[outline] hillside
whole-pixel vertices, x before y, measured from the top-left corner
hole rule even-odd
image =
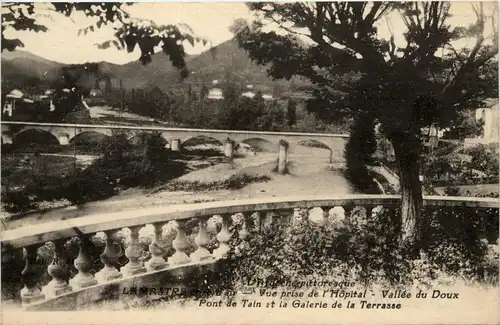
[[[12,76],[20,76],[24,75],[28,77],[34,77],[49,81],[58,77],[59,70],[64,64],[46,59],[26,51],[22,51],[18,50],[19,51],[7,52],[9,51],[2,52],[1,64],[2,63],[1,69],[2,79],[3,80]]]
[[[258,65],[252,62],[245,51],[239,48],[235,40],[229,40],[199,55],[186,57],[187,65],[191,75],[182,82],[180,72],[172,66],[167,56],[162,52],[153,55],[151,64],[144,66],[138,60],[122,65],[113,64],[108,62],[100,62],[100,71],[111,77],[113,88],[118,88],[121,79],[125,90],[146,88],[152,86],[157,86],[164,91],[168,91],[174,87],[183,87],[189,84],[200,85],[204,83],[209,86],[213,80],[223,80],[229,77],[234,82],[241,84],[251,84],[262,90],[271,90],[274,85],[280,85],[285,92],[292,82],[287,81],[274,81],[267,75],[266,67]],[[51,81],[58,77],[59,71],[63,64],[45,59],[25,51],[2,52],[2,80],[19,80],[22,76],[39,78],[43,81]],[[292,81],[295,86],[308,86],[305,82],[297,78]]]

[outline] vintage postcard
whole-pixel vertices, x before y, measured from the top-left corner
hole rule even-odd
[[[498,2],[356,2],[2,2],[1,107],[1,324],[132,324],[499,324],[499,234]]]

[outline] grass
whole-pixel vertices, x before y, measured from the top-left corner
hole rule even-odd
[[[272,179],[268,176],[256,176],[245,174],[238,175],[232,175],[229,179],[221,181],[206,182],[194,181],[187,181],[175,180],[169,183],[154,192],[167,191],[178,191],[197,192],[201,192],[223,190],[235,190],[240,189],[251,183],[257,183],[266,182]]]
[[[1,155],[2,171],[2,185],[10,187],[21,187],[33,181],[33,178],[39,175],[50,176],[59,176],[63,174],[72,174],[74,171],[74,167],[75,159],[72,157],[50,156],[28,154],[26,155],[20,154],[14,155]]]

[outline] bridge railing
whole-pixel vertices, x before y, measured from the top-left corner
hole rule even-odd
[[[363,210],[368,218],[377,207],[395,208],[399,205],[400,197],[387,195],[350,195],[330,197],[253,199],[213,202],[146,209],[102,214],[55,222],[51,222],[5,231],[0,233],[3,249],[24,249],[25,267],[22,273],[23,288],[20,293],[23,306],[38,305],[54,299],[116,280],[143,276],[153,272],[171,269],[182,265],[203,264],[214,262],[222,258],[230,249],[229,243],[232,235],[230,229],[234,229],[243,241],[248,240],[252,233],[275,222],[293,223],[295,210],[321,208],[323,222],[328,222],[332,208],[341,207],[345,217],[349,219],[355,209]],[[445,207],[464,207],[480,209],[499,208],[498,199],[451,197],[424,197],[424,206]],[[46,285],[40,288],[39,275],[35,270],[37,250],[48,241],[53,243],[53,259],[46,269],[52,280]],[[103,265],[102,269],[92,275],[92,258],[89,252],[91,236],[104,233],[105,243],[100,259]],[[127,228],[129,237],[125,255],[129,262],[119,270],[116,268],[117,254],[115,242],[117,233]],[[77,271],[76,275],[68,281],[69,268],[64,256],[65,243],[74,237],[78,238],[79,252],[73,264]],[[150,259],[143,261],[144,251],[139,241],[139,230],[148,225],[153,225],[154,237],[148,248]],[[220,217],[220,229],[216,229],[216,246],[211,252],[208,247],[211,242],[207,228],[208,221],[214,217]],[[172,241],[174,252],[171,256],[166,256],[164,237],[165,226],[172,223],[175,237]],[[193,245],[187,233],[186,224],[193,225],[193,220],[197,230],[191,255],[188,251]],[[239,215],[241,223],[237,228],[229,227]],[[253,217],[258,222],[250,222]]]

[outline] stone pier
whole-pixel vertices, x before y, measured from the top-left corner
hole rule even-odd
[[[178,138],[173,138],[171,141],[171,150],[174,151],[180,151],[180,139]]]
[[[234,141],[230,140],[232,139],[227,139],[224,146],[224,151],[225,157],[229,158],[229,160],[231,160],[233,159],[234,151]]]
[[[278,164],[278,173],[282,175],[286,173],[287,159],[287,154],[289,143],[284,140],[280,140],[279,145]]]

